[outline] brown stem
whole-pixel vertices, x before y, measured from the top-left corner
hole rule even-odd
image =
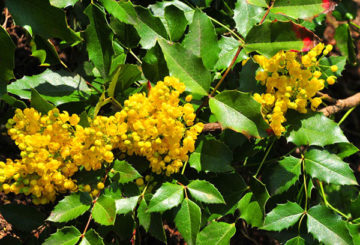
[[[239,46],[237,51],[235,55],[227,69],[224,73],[219,81],[216,85],[215,87],[209,96],[205,98],[203,102],[199,107],[196,112],[197,116],[198,115],[201,109],[208,104],[209,99],[213,96],[224,80],[232,68],[238,57],[242,48],[242,46]]]
[[[317,96],[321,97],[321,99],[325,100],[331,103],[335,104],[337,101],[336,99],[332,97],[327,94],[321,92],[317,92]]]
[[[357,106],[360,104],[360,93],[356,93],[356,94],[344,99],[337,100],[335,104],[336,105],[331,105],[323,108],[318,111],[322,112],[325,116],[329,116],[336,113],[341,111],[347,109]]]
[[[10,17],[10,15],[8,9],[9,8],[6,8],[4,9],[5,13],[5,19],[3,24],[2,25],[3,28],[6,29],[7,24]]]
[[[259,23],[259,25],[263,24],[263,23],[268,15],[275,1],[272,1],[271,5],[269,6],[266,12]]]

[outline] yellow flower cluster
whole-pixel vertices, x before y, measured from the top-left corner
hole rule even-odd
[[[77,114],[70,115],[65,111],[60,113],[58,109],[53,109],[46,115],[42,115],[33,108],[28,108],[23,110],[16,110],[15,116],[7,124],[9,134],[21,151],[21,159],[15,160],[8,159],[4,162],[0,162],[0,191],[7,193],[12,192],[16,194],[21,193],[32,195],[34,204],[44,204],[55,200],[56,194],[79,189],[90,192],[91,185],[77,186],[76,180],[71,178],[81,167],[88,171],[100,169],[104,162],[111,163],[114,158],[112,150],[119,149],[124,153],[130,155],[134,154],[145,157],[149,160],[152,171],[159,174],[164,172],[168,175],[178,172],[184,161],[188,160],[188,153],[194,151],[195,140],[203,127],[202,123],[194,124],[195,114],[192,105],[187,103],[181,106],[179,96],[185,89],[185,85],[175,78],[171,77],[165,77],[164,82],[160,81],[150,91],[148,95],[143,93],[135,94],[125,101],[125,106],[123,110],[110,117],[98,116],[91,120],[89,127],[83,127],[79,125],[80,118]],[[91,194],[95,194],[104,187],[100,182]],[[191,95],[185,98],[188,103],[191,99]]]
[[[264,116],[269,123],[276,136],[280,136],[285,130],[283,124],[286,120],[285,115],[288,109],[292,109],[302,113],[307,113],[308,104],[310,104],[311,109],[315,111],[322,102],[321,97],[316,97],[316,93],[324,88],[325,80],[320,78],[322,74],[319,70],[319,58],[328,53],[332,50],[332,46],[320,43],[299,59],[298,53],[289,51],[281,51],[269,59],[261,55],[255,55],[254,59],[260,66],[262,70],[257,72],[256,78],[261,84],[266,86],[266,92],[262,94],[254,93],[254,99],[262,104],[262,112]],[[331,75],[326,81],[330,85],[334,84],[336,77]],[[331,66],[331,71],[336,72],[338,66]]]

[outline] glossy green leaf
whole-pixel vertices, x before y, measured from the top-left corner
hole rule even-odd
[[[192,51],[195,55],[201,58],[204,64],[207,69],[212,69],[216,63],[218,59],[218,55],[220,51],[217,40],[217,36],[213,25],[211,21],[206,14],[200,11],[201,10],[196,10],[194,15],[193,20],[189,27],[189,31],[185,38],[183,42],[185,49]]]
[[[6,93],[6,89],[7,83],[10,80],[14,78],[13,70],[15,66],[14,62],[15,52],[15,46],[12,40],[6,30],[1,27],[0,28],[0,51],[1,55],[0,64],[1,69],[0,70],[0,97],[4,94]]]
[[[113,47],[112,45],[113,33],[107,22],[105,13],[96,5],[91,4],[85,9],[84,13],[88,16],[90,23],[84,33],[89,58],[95,66],[99,71],[103,78],[107,77],[109,73],[111,64],[111,58],[114,53]]]
[[[69,6],[73,6],[80,0],[50,0],[50,4],[55,7],[60,8],[65,8]]]
[[[248,0],[237,0],[234,11],[234,16],[233,18],[236,24],[236,28],[239,33],[244,37],[245,37],[252,27],[258,23],[262,18],[265,12],[264,8],[257,6],[252,5],[248,3]]]
[[[85,234],[85,235],[81,241],[79,245],[104,245],[103,239],[101,237],[94,229],[89,229]]]
[[[343,70],[344,70],[346,62],[346,57],[344,56],[332,56],[330,57],[324,57],[319,60],[319,66],[323,74],[322,78],[326,80],[327,77],[333,75],[340,77]],[[335,73],[331,71],[331,68],[329,68],[333,65],[335,65],[339,68],[338,69]]]
[[[9,95],[10,94],[4,94],[4,95],[0,97],[0,100],[2,100],[11,106],[15,108],[25,109],[28,106],[21,100],[19,100],[14,97]]]
[[[305,241],[302,237],[298,236],[296,237],[295,237],[289,240],[284,244],[286,245],[305,245]]]
[[[187,185],[187,189],[190,193],[192,197],[199,201],[206,203],[225,203],[225,202],[221,194],[214,185],[207,181],[203,180],[193,180]]]
[[[338,125],[330,119],[326,117],[321,113],[310,113],[306,114],[300,114],[289,116],[288,122],[291,126],[287,134],[287,141],[292,142],[298,146],[305,145],[309,145],[324,146],[336,143],[349,142]],[[331,134],[328,133],[331,132]]]
[[[288,202],[284,204],[278,204],[271,212],[266,215],[264,225],[260,228],[262,229],[272,231],[280,231],[284,229],[286,229],[294,225],[300,218],[304,213],[304,210],[296,203],[292,202]]]
[[[31,107],[35,108],[38,111],[44,114],[47,114],[48,110],[49,111],[56,107],[55,106],[51,104],[40,95],[35,89],[31,89]]]
[[[69,43],[81,41],[81,38],[72,30],[68,27],[66,22],[65,15],[64,11],[50,5],[49,1],[39,0],[34,0],[30,1],[26,0],[12,0],[6,2],[6,6],[10,9],[9,10],[17,25],[23,26],[27,25],[31,26],[33,32],[40,35],[47,39],[54,37],[62,39]]]
[[[116,159],[113,166],[113,170],[114,170],[112,174],[117,174],[117,172],[120,176],[118,177],[120,177],[118,182],[121,183],[127,183],[141,177],[141,176],[137,170],[124,160],[120,160],[122,161]]]
[[[140,225],[144,228],[146,232],[148,232],[150,227],[151,221],[151,213],[146,212],[148,207],[148,206],[144,198],[142,198],[142,199],[137,210],[137,215],[139,222]]]
[[[74,193],[68,196],[67,196],[58,203],[54,208],[47,219],[48,220],[54,222],[66,222],[76,218],[86,212],[91,206],[92,200],[89,194],[87,193],[81,192],[77,192],[79,193]]]
[[[45,219],[45,215],[33,207],[27,205],[13,204],[0,205],[0,212],[4,219],[11,224],[15,228],[21,231],[30,232],[35,229],[42,225]]]
[[[138,81],[141,77],[141,71],[139,66],[132,64],[121,64],[123,65],[119,65],[112,76],[111,81],[110,83],[107,91],[109,96],[117,98],[119,95],[124,94],[124,91],[131,86],[134,82]]]
[[[325,244],[340,244],[338,245],[347,244],[352,244],[352,240],[346,227],[345,223],[340,216],[334,214],[330,210],[323,206],[317,205],[308,210],[307,217],[307,227],[309,232],[319,241]]]
[[[90,90],[86,84],[86,82],[83,78],[78,75],[73,76],[72,74],[64,71],[59,71],[55,72],[48,69],[42,73],[37,75],[30,76],[26,76],[8,85],[8,92],[16,95],[24,99],[31,99],[31,88],[32,88],[39,92],[44,99],[51,102],[57,106],[65,103],[82,101],[86,99],[90,96]]]
[[[346,225],[352,238],[353,242],[354,245],[359,244],[360,244],[360,224],[356,224],[346,223]]]
[[[330,150],[330,152],[336,153],[336,155],[342,159],[343,159],[352,155],[360,151],[359,150],[356,146],[352,145],[354,144],[343,142],[345,143],[338,143],[332,146],[334,147],[331,147],[336,151]]]
[[[265,212],[265,206],[270,197],[270,196],[264,183],[254,177],[251,177],[249,181],[249,189],[253,192],[254,196],[254,200],[256,200],[259,204],[261,208],[263,213]]]
[[[140,38],[136,30],[133,26],[134,25],[127,24],[123,22],[116,18],[111,18],[110,25],[116,36],[116,37],[123,46],[130,48],[135,48],[139,45]]]
[[[254,227],[261,227],[263,223],[263,221],[264,215],[261,207],[260,206],[259,202],[257,202],[254,196],[253,192],[247,192],[241,199],[238,204],[237,208],[239,209],[240,213],[240,217],[246,221],[249,224]]]
[[[184,189],[183,187],[179,185],[166,182],[162,184],[162,185],[155,193],[150,201],[148,208],[148,212],[162,212],[166,210],[170,209],[180,204],[183,199],[183,193]]]
[[[169,71],[163,54],[159,45],[157,43],[153,48],[149,49],[143,59],[142,69],[145,77],[152,82],[155,83],[162,80],[165,76],[169,75]]]
[[[230,240],[232,236],[234,236],[236,231],[235,224],[230,224],[223,222],[212,222],[207,226],[198,234],[196,242],[197,245],[225,245],[230,244]]]
[[[256,6],[264,7],[268,7],[269,5],[270,0],[247,0],[248,3]]]
[[[162,50],[169,69],[171,75],[176,77],[180,79],[186,86],[186,90],[195,94],[206,96],[210,88],[211,78],[210,72],[204,66],[201,59],[191,53],[191,51],[183,47],[179,44],[171,44],[162,38],[158,40],[160,46]]]
[[[117,199],[115,200],[116,208],[116,213],[119,214],[126,214],[133,211],[137,204],[139,197],[140,196],[135,196],[133,197]]]
[[[279,21],[275,22],[266,22],[261,25],[253,27],[248,33],[245,39],[245,44],[244,48],[248,53],[255,51],[266,56],[270,57],[274,55],[281,50],[307,50],[312,47],[312,40],[314,40],[314,34],[305,28],[292,22],[282,22]]]
[[[42,37],[38,35],[34,35],[33,38],[34,43],[35,41],[36,47],[35,47],[38,51],[42,50],[47,53],[46,54],[45,60],[43,63],[49,64],[52,66],[58,65],[60,64],[66,67],[66,66],[61,60],[59,56],[53,43],[49,40]],[[34,55],[34,50],[33,53]]]
[[[190,156],[189,160],[190,166],[194,168],[198,171],[213,172],[228,172],[233,170],[231,163],[233,159],[233,153],[225,144],[220,141],[213,139],[208,140],[203,138],[199,143],[194,152]]]
[[[209,103],[211,111],[216,117],[221,124],[223,128],[228,128],[243,134],[247,136],[262,137],[267,135],[265,130],[269,127],[264,120],[261,114],[260,104],[254,100],[250,94],[237,91],[225,91],[211,98],[210,99]]]
[[[353,65],[356,61],[356,57],[355,48],[352,37],[351,37],[349,24],[340,24],[336,29],[334,37],[336,41],[336,45],[339,49],[342,54],[342,55],[346,56],[348,61]]]
[[[231,62],[235,56],[236,53],[240,44],[241,43],[232,37],[230,37],[222,36],[218,43],[219,46],[221,51],[220,51],[218,60],[214,67],[215,71],[216,70],[226,69],[231,63]],[[247,56],[244,50],[242,50],[239,55],[234,64],[235,65],[241,61],[247,58]]]
[[[273,168],[272,166],[271,172],[269,172],[267,176],[264,176],[265,179],[270,192],[274,194],[280,194],[286,191],[295,184],[299,177],[301,173],[301,159],[296,158],[291,156],[289,156],[279,161],[279,163]]]
[[[180,233],[184,238],[184,239],[189,245],[194,244],[196,244],[196,239],[198,232],[199,234],[201,219],[201,211],[199,206],[198,205],[187,198],[185,198],[182,202],[181,206],[175,217],[174,222]]]
[[[165,8],[164,12],[164,16],[166,21],[169,33],[170,39],[172,41],[177,41],[181,38],[185,31],[188,23],[183,11],[174,5],[170,5]]]
[[[118,2],[114,0],[100,0],[100,1],[106,10],[112,15],[120,21],[125,23],[128,24],[135,25],[137,22],[137,15],[135,10],[134,7],[131,2]]]
[[[100,195],[100,196],[97,200],[92,211],[92,215],[95,221],[100,224],[103,225],[114,225],[116,216],[116,209],[115,200],[109,196],[104,195]]]
[[[357,185],[357,182],[353,172],[348,163],[342,161],[336,154],[332,154],[325,150],[312,149],[305,153],[305,169],[313,178],[317,178],[322,181],[329,183],[345,185]]]
[[[286,0],[279,0],[275,1],[273,6],[270,11],[276,14],[279,14],[289,16],[296,19],[301,18],[301,19],[305,19],[310,18],[328,10],[329,6],[330,8],[330,2],[329,4],[325,4],[323,0],[294,0],[290,1]]]
[[[161,18],[163,18],[165,14],[165,8],[172,5],[175,6],[181,10],[185,13],[185,16],[188,22],[191,23],[193,19],[193,17],[195,10],[193,9],[189,6],[185,4],[185,3],[178,0],[174,0],[170,1],[159,1],[149,6],[155,16],[157,16]]]
[[[52,234],[47,238],[43,244],[44,245],[54,245],[52,244],[61,245],[76,245],[81,236],[81,234],[79,230],[73,226],[67,226],[57,230],[57,232]]]
[[[261,93],[265,92],[264,90],[264,86],[263,86],[255,79],[257,70],[259,69],[259,65],[256,63],[251,59],[246,62],[246,63],[242,68],[239,74],[239,90],[243,92],[249,92],[254,93],[256,92],[261,94]]]

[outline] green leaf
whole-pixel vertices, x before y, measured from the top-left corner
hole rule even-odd
[[[165,8],[164,16],[167,24],[167,25],[169,32],[170,40],[173,41],[177,41],[181,38],[185,31],[188,23],[183,11],[174,5],[170,5]]]
[[[166,234],[164,229],[164,225],[162,221],[162,217],[160,213],[151,213],[151,221],[149,229],[149,232],[152,236],[161,241],[164,243],[167,243],[167,239]]]
[[[117,38],[123,46],[130,48],[135,48],[137,47],[140,40],[140,38],[136,30],[132,25],[121,22],[119,19],[115,18],[111,18],[111,20],[110,25],[114,32]]]
[[[346,225],[352,238],[353,242],[354,245],[359,244],[360,244],[360,224],[356,224],[346,223]]]
[[[48,220],[54,222],[66,222],[76,218],[81,215],[88,210],[91,206],[92,200],[89,194],[87,193],[81,192],[77,192],[79,193],[74,193],[68,196],[67,196],[56,205],[50,215],[47,219]]]
[[[327,77],[333,75],[340,77],[343,70],[344,70],[346,62],[346,57],[344,56],[332,56],[330,57],[324,57],[319,60],[319,66],[321,70],[322,74],[323,72],[322,78],[326,80]],[[335,65],[339,68],[338,69],[335,73],[331,71],[331,68],[329,68],[333,65]]]
[[[266,188],[265,184],[264,184],[259,180],[254,177],[252,178],[250,178],[249,183],[250,190],[252,191],[254,195],[254,199],[258,202],[260,207],[261,207],[263,214],[265,211],[265,206],[267,201],[269,200],[270,196]]]
[[[230,244],[230,240],[232,236],[234,236],[236,231],[235,224],[230,224],[223,222],[212,222],[207,226],[199,233],[197,237],[196,244],[201,245],[225,245]]]
[[[221,51],[220,51],[218,60],[214,68],[216,70],[226,69],[231,63],[231,62],[235,56],[239,46],[240,46],[240,42],[232,37],[230,37],[222,36],[218,43],[219,46]],[[245,52],[246,51],[242,50],[236,60],[234,64],[235,65],[244,59],[248,57]]]
[[[269,7],[269,4],[270,0],[247,0],[248,3],[256,6],[265,7],[265,8]]]
[[[343,55],[347,57],[347,60],[351,63],[349,64],[354,64],[356,61],[356,57],[355,48],[352,37],[351,37],[349,24],[340,24],[336,29],[334,37],[336,41],[336,45],[339,49],[342,54]]]
[[[88,230],[83,238],[80,243],[80,245],[104,245],[103,239],[101,237],[94,229],[89,229],[91,230]]]
[[[155,193],[150,201],[148,209],[148,212],[161,212],[172,208],[180,204],[183,199],[183,193],[184,189],[183,187],[179,185],[166,182],[162,184],[162,185]]]
[[[162,50],[169,69],[171,75],[176,77],[180,79],[186,86],[186,90],[194,94],[206,96],[210,88],[211,78],[210,72],[204,66],[201,59],[197,57],[188,50],[179,44],[171,44],[162,38],[158,40],[160,46]]]
[[[184,239],[189,245],[194,244],[196,244],[196,239],[198,232],[199,234],[201,219],[201,211],[199,206],[198,205],[187,198],[185,198],[182,202],[181,206],[175,217],[174,222],[180,233],[184,238]]]
[[[288,142],[292,142],[298,146],[305,145],[309,145],[324,146],[337,143],[348,142],[341,129],[337,124],[330,119],[326,117],[321,113],[317,113],[299,114],[294,115],[289,115],[288,120],[290,127],[287,134],[287,138]]]
[[[282,22],[279,21],[275,22],[266,22],[261,25],[253,27],[248,33],[245,39],[245,49],[247,53],[251,52],[256,51],[266,56],[270,57],[274,55],[281,50],[308,50],[313,42],[311,42],[314,38],[314,34],[305,28],[292,22]]]
[[[328,147],[333,150],[328,150],[331,152],[336,153],[336,155],[342,159],[343,159],[352,155],[360,151],[359,150],[357,147],[350,143],[345,143],[346,142],[342,143],[338,143],[334,145],[332,146],[334,147]],[[335,152],[334,150],[335,148]]]
[[[292,156],[289,156],[279,161],[278,165],[275,166],[268,175],[264,176],[266,180],[270,192],[274,194],[280,194],[288,190],[292,186],[296,183],[301,173],[301,159],[296,158]]]
[[[238,204],[238,208],[240,212],[240,217],[246,221],[249,224],[254,227],[261,227],[263,223],[263,221],[264,215],[261,207],[260,206],[259,202],[257,202],[254,196],[253,192],[247,192],[241,199]]]
[[[276,0],[273,5],[273,7],[269,10],[275,14],[279,14],[289,16],[296,19],[305,19],[313,17],[319,14],[328,10],[328,5],[330,5],[331,4],[326,5],[323,0],[294,0],[290,1],[286,0]]]
[[[4,101],[11,106],[15,108],[25,109],[27,106],[23,101],[19,100],[14,97],[9,95],[10,94],[5,94],[2,96],[0,96],[0,100],[3,100]]]
[[[137,215],[139,222],[140,225],[144,228],[146,232],[148,232],[150,227],[151,221],[151,217],[152,213],[150,213],[146,212],[148,208],[148,206],[144,198],[142,198],[142,199],[137,210]]]
[[[233,170],[231,163],[233,159],[233,154],[231,150],[225,144],[220,141],[212,139],[208,140],[209,139],[202,139],[199,143],[195,150],[190,156],[189,162],[191,167],[195,168],[197,171],[214,172],[228,172]]]
[[[192,197],[193,197],[197,200],[206,203],[225,203],[225,202],[221,194],[214,185],[207,181],[203,180],[193,180],[187,185],[187,189],[190,193]]]
[[[216,63],[218,59],[218,55],[220,51],[217,41],[217,37],[214,26],[211,21],[206,14],[197,9],[194,15],[193,20],[189,27],[189,31],[185,38],[183,42],[185,49],[190,50],[197,56],[201,58],[204,64],[207,69],[212,69]]]
[[[302,237],[298,236],[296,237],[295,237],[289,240],[284,244],[286,245],[305,245],[305,241]]]
[[[30,1],[26,0],[12,0],[6,2],[6,6],[10,9],[9,10],[17,25],[23,26],[27,25],[31,26],[33,32],[47,39],[54,37],[62,39],[69,43],[81,41],[81,38],[71,29],[67,25],[64,11],[50,5],[49,1],[39,0],[34,0]]]
[[[16,204],[9,204],[5,205],[0,205],[0,212],[4,219],[14,226],[16,229],[27,232],[30,232],[35,229],[39,227],[44,222],[45,218],[46,218],[44,214],[40,212],[36,209],[34,207]]]
[[[325,244],[340,244],[338,245],[347,244],[352,244],[352,240],[347,229],[344,221],[337,215],[333,214],[330,210],[323,206],[319,205],[313,207],[308,211],[307,218],[307,227],[309,232],[319,241]]]
[[[344,185],[357,185],[357,182],[353,172],[349,165],[341,160],[336,154],[332,154],[325,150],[312,149],[305,153],[305,169],[313,178],[317,178],[322,181],[329,183]]]
[[[296,203],[292,202],[288,202],[284,204],[278,204],[271,212],[266,215],[264,225],[260,228],[262,229],[272,231],[280,231],[284,229],[286,229],[294,225],[304,213],[304,210]]]
[[[100,1],[106,10],[112,15],[120,21],[125,23],[128,24],[135,25],[137,22],[137,15],[135,10],[131,2],[117,2],[114,0],[100,0]]]
[[[31,107],[35,108],[38,111],[44,114],[47,114],[48,110],[49,111],[56,107],[55,106],[47,102],[35,89],[31,89]]]
[[[60,8],[65,8],[69,6],[73,6],[80,0],[50,0],[50,4],[55,7]]]
[[[0,64],[1,69],[0,70],[0,97],[7,92],[6,91],[7,82],[14,78],[13,70],[15,66],[14,62],[15,52],[15,46],[12,40],[6,30],[1,27],[0,28],[0,51],[1,55]]]
[[[136,169],[131,166],[133,165],[131,165],[124,160],[120,161],[116,159],[113,166],[114,174],[117,174],[118,172],[120,178],[118,182],[121,183],[127,183],[141,177],[141,176]]]
[[[124,94],[124,91],[129,87],[135,82],[139,80],[141,77],[141,71],[139,66],[132,64],[123,64],[119,66],[118,66],[116,70],[112,76],[112,78],[107,91],[109,96],[117,98],[120,94]]]
[[[102,225],[114,225],[116,216],[116,211],[115,200],[109,196],[103,195],[101,195],[97,200],[92,211],[92,213],[94,220],[98,223]]]
[[[248,3],[248,0],[237,0],[234,11],[234,16],[233,18],[236,24],[236,28],[239,33],[245,38],[247,34],[251,28],[259,22],[260,22],[265,12],[265,10],[261,7],[255,6]]]
[[[195,10],[190,7],[184,3],[178,0],[174,0],[170,1],[156,2],[156,3],[149,6],[155,16],[157,16],[161,18],[163,18],[165,14],[165,8],[169,6],[173,5],[180,9],[180,10],[184,11],[185,15],[186,18],[189,23],[191,23],[193,19],[193,17]]]
[[[255,79],[256,73],[259,67],[260,66],[251,59],[246,62],[246,63],[242,68],[240,73],[239,74],[239,81],[240,85],[239,86],[239,90],[243,92],[247,92],[256,93],[254,92],[260,93],[260,94],[264,92],[264,86],[263,86]]]
[[[223,128],[228,128],[248,136],[261,137],[266,136],[266,130],[269,126],[267,124],[264,120],[261,114],[261,107],[259,103],[255,101],[249,93],[245,93],[237,91],[225,91],[211,98],[210,99],[209,103],[211,111],[216,117],[221,124]]]
[[[84,13],[88,16],[90,23],[84,33],[89,58],[95,66],[99,71],[103,78],[105,78],[108,76],[110,69],[112,56],[114,52],[112,44],[113,37],[113,33],[106,20],[106,15],[97,5],[91,4],[85,9]]]
[[[162,80],[165,76],[169,75],[169,73],[165,59],[160,47],[157,43],[153,48],[149,49],[143,59],[142,69],[145,77],[152,82],[155,83]]]
[[[115,200],[116,208],[116,213],[119,214],[126,214],[133,211],[137,204],[139,197],[140,196],[135,196],[133,197],[117,199]]]
[[[78,75],[74,76],[70,73],[63,71],[59,71],[55,72],[48,69],[42,73],[37,75],[30,76],[26,76],[8,85],[8,92],[19,96],[24,99],[31,99],[31,88],[36,89],[46,100],[51,102],[57,106],[65,103],[82,101],[86,99],[90,96],[90,91],[86,84],[86,81]]]
[[[50,237],[47,238],[43,244],[44,245],[54,245],[52,244],[61,245],[76,245],[81,236],[81,234],[79,230],[73,226],[67,226],[60,229],[58,229],[56,233],[51,234]]]

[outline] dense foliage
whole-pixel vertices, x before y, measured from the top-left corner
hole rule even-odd
[[[352,1],[333,2],[328,0],[233,0],[179,1],[51,0],[8,0],[4,4],[16,25],[21,26],[31,41],[31,54],[40,64],[41,70],[29,75],[14,77],[15,45],[4,27],[0,28],[0,84],[1,122],[20,153],[0,160],[0,191],[7,195],[22,195],[31,198],[27,205],[13,203],[0,205],[0,212],[7,221],[22,232],[22,236],[2,241],[37,244],[136,244],[171,243],[171,237],[177,233],[188,244],[229,244],[231,239],[240,243],[258,243],[258,238],[269,244],[276,240],[285,244],[360,244],[360,200],[358,181],[346,158],[359,151],[345,136],[340,127],[353,108],[338,123],[320,111],[332,102],[320,91],[336,83],[346,64],[352,65],[357,61],[350,28],[355,15]],[[334,47],[322,38],[326,13],[343,22],[336,29]],[[30,240],[31,232],[40,226],[44,228],[36,240]],[[333,55],[333,48],[340,52],[341,56]]]

